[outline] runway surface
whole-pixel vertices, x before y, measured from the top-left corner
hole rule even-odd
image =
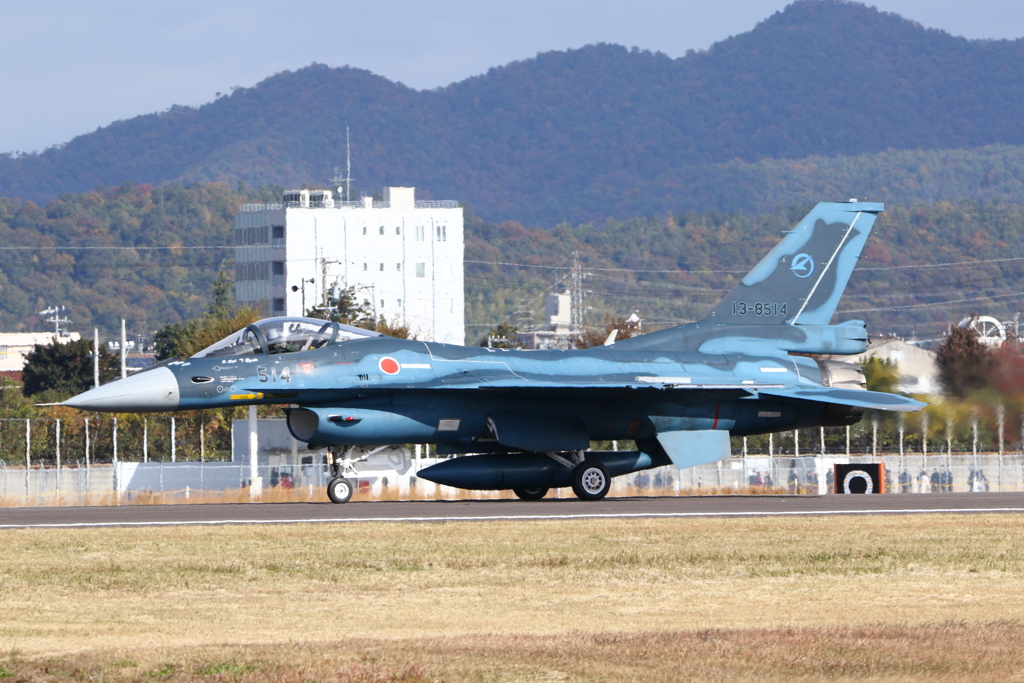
[[[894,514],[947,513],[1024,513],[1024,492],[1023,493],[908,494],[799,496],[712,496],[608,498],[598,502],[584,502],[573,499],[555,499],[530,502],[511,500],[490,501],[356,502],[340,505],[328,503],[199,504],[149,506],[0,508],[0,529],[35,527],[79,527],[376,522],[432,523],[456,521],[543,520],[590,518],[626,518]]]

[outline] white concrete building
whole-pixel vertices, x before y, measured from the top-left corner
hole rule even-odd
[[[873,357],[896,364],[900,375],[897,391],[914,394],[941,394],[936,352],[905,342],[899,339],[890,338],[873,341],[864,353],[851,356],[827,356],[827,358],[858,364],[863,363]]]
[[[55,335],[52,331],[44,333],[0,333],[0,371],[19,371],[24,368],[26,355],[34,349],[35,345],[51,345],[54,341]],[[80,333],[74,332],[69,334],[62,331],[61,335],[55,339],[60,343],[67,343],[71,341],[78,341],[81,337]]]
[[[335,286],[354,286],[360,299],[369,301],[376,316],[406,323],[418,339],[460,344],[465,342],[463,210],[453,201],[415,201],[414,188],[385,188],[383,203],[366,198],[358,202],[335,201],[330,190],[286,191],[282,204],[245,205],[236,216],[236,301],[264,306],[269,315],[302,315],[306,310],[322,304],[328,291]]]

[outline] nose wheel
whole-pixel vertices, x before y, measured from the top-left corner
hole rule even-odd
[[[603,499],[610,490],[611,478],[604,464],[595,460],[584,460],[574,467],[572,475],[572,490],[580,500],[594,501]]]
[[[351,498],[354,492],[354,486],[352,481],[346,478],[340,477],[336,477],[329,482],[327,488],[327,494],[332,503],[339,504],[347,503]]]

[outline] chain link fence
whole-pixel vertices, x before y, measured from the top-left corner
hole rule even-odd
[[[94,418],[78,420],[0,419],[0,506],[96,505],[198,502],[287,501],[323,501],[329,476],[324,450],[312,451],[291,438],[282,419],[259,419],[256,470],[248,460],[248,422],[237,419],[232,428],[215,430],[201,420],[183,421],[164,416],[132,419]],[[853,428],[814,429],[733,440],[734,458],[681,471],[669,466],[614,478],[610,495],[804,494],[823,495],[834,491],[833,473],[835,464],[885,463],[885,486],[888,493],[953,493],[995,491],[1024,491],[1024,453],[1007,450],[998,430],[968,421],[966,431],[939,431],[939,438],[929,438],[927,419],[923,430],[914,434],[903,421],[892,421],[893,430],[868,420]],[[378,449],[359,469],[357,499],[389,500],[512,496],[509,492],[469,492],[436,485],[416,477],[417,471],[437,461],[425,446]],[[552,491],[551,497],[572,497],[570,489]],[[619,443],[618,448],[633,448],[632,443]]]

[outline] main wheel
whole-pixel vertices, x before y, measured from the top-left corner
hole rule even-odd
[[[541,488],[513,488],[512,491],[519,499],[529,501],[539,500],[545,497],[549,490],[549,488],[543,487]]]
[[[352,497],[354,490],[354,485],[350,480],[342,477],[336,477],[330,481],[327,487],[328,498],[334,503],[339,504],[347,503]]]
[[[576,496],[582,500],[593,501],[599,500],[605,497],[610,489],[611,479],[604,464],[595,460],[584,460],[574,468],[572,476],[572,488]]]

